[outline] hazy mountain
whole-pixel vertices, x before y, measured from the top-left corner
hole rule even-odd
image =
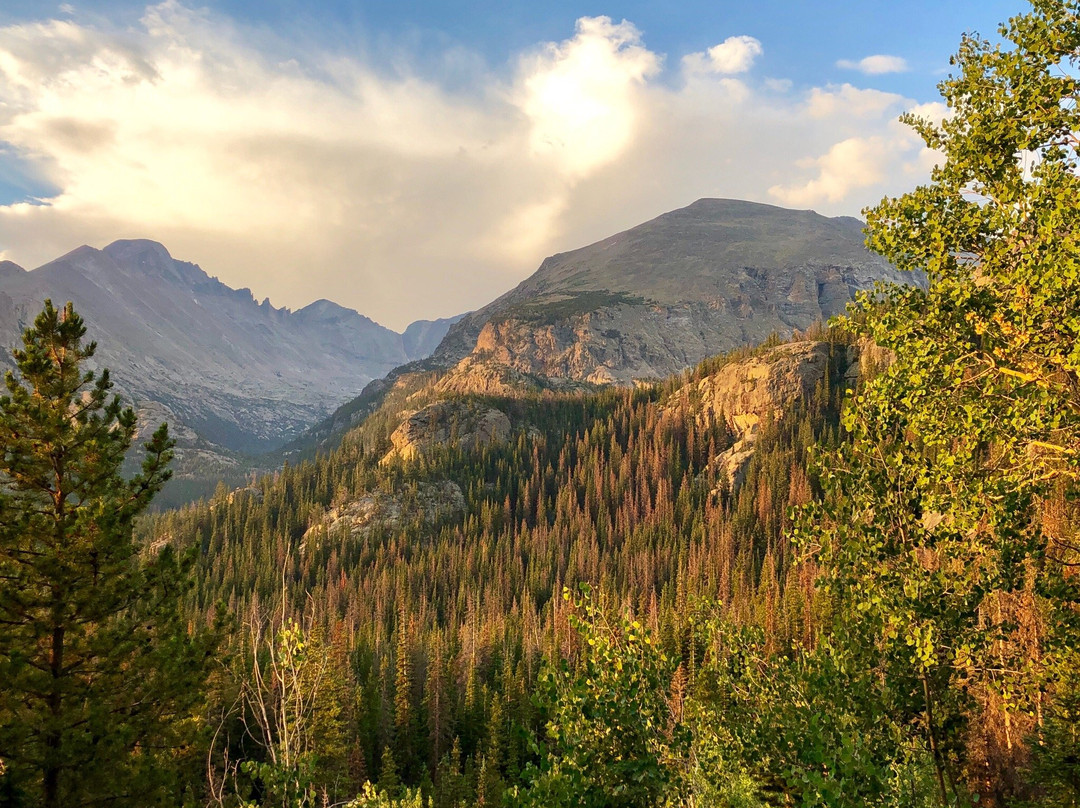
[[[25,270],[20,266],[10,261],[0,261],[0,280],[9,277],[16,277],[25,273]]]
[[[490,364],[539,377],[579,381],[628,383],[635,379],[663,377],[737,346],[758,343],[774,332],[784,336],[841,312],[857,290],[870,288],[876,280],[911,282],[911,278],[865,248],[861,222],[850,217],[828,218],[815,213],[735,200],[704,199],[599,242],[546,259],[535,273],[511,291],[455,324],[434,354],[444,365],[469,357],[458,373],[491,375]]]
[[[135,401],[146,424],[168,419],[190,461],[212,468],[228,466],[228,452],[257,452],[276,448],[362,390],[373,379],[431,349],[451,321],[419,322],[410,327],[407,338],[353,311],[323,299],[295,312],[256,301],[248,289],[233,290],[195,265],[172,258],[162,244],[139,240],[116,242],[100,250],[85,246],[28,273],[10,262],[0,263],[0,341],[5,349],[3,362],[10,362],[9,351],[49,296],[58,306],[71,299],[88,324],[89,337],[99,342],[96,365],[110,368],[119,390]]]
[[[454,317],[434,320],[419,320],[412,323],[406,328],[402,335],[402,343],[410,361],[422,359],[432,354],[444,338],[450,327],[467,315],[459,315]]]

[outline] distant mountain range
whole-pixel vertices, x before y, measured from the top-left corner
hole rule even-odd
[[[117,241],[101,250],[83,246],[29,273],[11,262],[0,262],[0,346],[12,347],[49,296],[58,304],[71,299],[89,324],[89,336],[100,344],[96,364],[110,368],[120,391],[137,404],[145,428],[167,420],[180,441],[178,476],[208,479],[223,477],[233,481],[253,467],[267,468],[330,443],[379,405],[394,386],[429,387],[429,395],[494,394],[662,378],[737,346],[757,344],[773,333],[787,336],[841,312],[854,294],[880,280],[922,283],[865,249],[861,221],[734,200],[704,199],[599,242],[546,259],[532,276],[478,311],[453,319],[414,322],[401,335],[352,310],[323,299],[295,312],[255,301],[249,289],[233,290],[192,263],[175,260],[161,244],[145,240]],[[249,456],[274,451],[254,463]]]
[[[224,471],[234,464],[233,453],[251,454],[276,449],[396,366],[430,355],[454,320],[418,321],[399,334],[354,311],[323,299],[295,312],[256,301],[248,289],[232,289],[194,264],[172,258],[164,246],[151,240],[119,240],[100,250],[84,246],[30,272],[10,262],[0,262],[0,343],[4,350],[0,363],[10,363],[10,348],[21,343],[21,331],[30,325],[47,296],[58,306],[71,299],[88,324],[88,337],[98,342],[97,367],[109,367],[119,391],[136,404],[146,427],[167,419],[182,448],[181,471],[192,465]]]

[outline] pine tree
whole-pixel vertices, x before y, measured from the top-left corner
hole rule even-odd
[[[184,742],[180,723],[190,712],[210,646],[188,636],[179,617],[178,597],[187,577],[167,543],[162,549],[140,547],[132,539],[132,522],[168,478],[173,445],[163,424],[146,444],[141,472],[126,480],[120,470],[136,433],[136,415],[112,395],[108,371],[86,372],[83,364],[94,355],[95,345],[84,343],[85,327],[70,303],[60,312],[49,302],[23,337],[24,347],[13,352],[19,373],[6,373],[7,394],[0,398],[0,690],[0,757],[8,767],[6,790],[20,793],[27,804],[71,807],[103,802],[115,805],[177,804],[176,794],[169,794],[172,752]]]
[[[401,785],[396,762],[391,747],[387,746],[383,749],[379,779],[379,789],[381,793],[391,798],[397,798],[401,789]]]
[[[416,763],[413,752],[415,709],[413,701],[413,668],[410,643],[407,624],[402,613],[395,659],[394,702],[394,728],[395,748],[402,774],[407,777],[412,774]]]

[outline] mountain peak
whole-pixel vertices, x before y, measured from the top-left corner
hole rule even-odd
[[[314,322],[327,323],[341,321],[358,320],[368,324],[375,324],[369,318],[350,308],[345,307],[326,299],[319,299],[296,311],[294,315],[300,322]]]
[[[113,242],[101,250],[114,260],[122,264],[142,263],[153,264],[159,264],[173,260],[171,255],[163,244],[149,239],[121,239]]]
[[[764,340],[770,333],[789,334],[840,313],[856,290],[870,288],[877,279],[902,282],[907,278],[866,248],[860,222],[850,218],[828,218],[810,210],[793,210],[763,203],[721,198],[704,198],[588,246],[547,258],[536,272],[511,291],[451,328],[435,355],[445,366],[471,355],[497,357],[502,364],[528,374],[585,381],[630,383],[633,379],[662,377],[691,366],[705,357]],[[543,341],[535,335],[546,329]]]
[[[185,277],[188,273],[183,270],[184,262],[176,261],[162,243],[145,239],[127,239],[114,241],[100,252],[127,271],[141,275],[175,279],[184,282],[190,282],[193,278]]]
[[[308,317],[317,317],[330,316],[350,310],[334,302],[324,298],[321,298],[296,311],[297,315],[304,315]]]
[[[805,217],[824,220],[829,218],[809,209],[802,210],[786,208],[771,204],[737,199],[704,197],[682,208],[673,211],[656,218],[663,219],[669,217],[690,214],[696,214],[718,219],[733,219],[779,217],[788,219]]]
[[[703,197],[680,209],[676,209],[673,213],[678,211],[699,208],[706,208],[714,210],[734,210],[761,211],[770,210],[791,213],[791,210],[770,204],[724,197]]]
[[[11,261],[5,260],[0,262],[0,278],[11,276],[16,276],[24,274],[26,271],[23,267]]]
[[[167,248],[159,242],[147,239],[121,239],[113,242],[100,251],[99,255],[107,257],[110,271],[118,268],[125,274],[142,278],[157,278],[179,284],[187,288],[199,287],[212,279],[196,264],[178,260],[172,257]]]

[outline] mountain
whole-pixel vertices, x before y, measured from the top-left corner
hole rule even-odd
[[[88,323],[88,338],[98,341],[97,366],[110,368],[119,391],[136,403],[145,427],[166,419],[181,442],[180,472],[193,465],[211,474],[236,466],[234,453],[257,453],[277,448],[393,368],[419,356],[441,337],[452,321],[421,322],[409,327],[407,338],[349,309],[323,299],[295,312],[256,301],[248,289],[232,289],[194,264],[174,259],[162,244],[144,240],[123,240],[99,250],[85,245],[29,273],[11,262],[0,263],[0,338],[6,362],[10,362],[9,352],[49,296],[57,306],[70,299]]]
[[[630,384],[638,380],[663,378],[737,347],[758,344],[774,333],[784,338],[841,312],[857,291],[870,288],[877,280],[921,284],[925,279],[900,272],[865,247],[861,221],[849,217],[829,218],[816,213],[729,199],[703,199],[584,248],[548,257],[531,277],[483,308],[457,319],[430,357],[395,369],[286,447],[286,456],[306,456],[332,445],[349,428],[361,422],[391,391],[431,389],[443,397],[464,394],[506,395],[547,389],[586,390],[597,384]]]
[[[432,354],[444,338],[450,328],[467,315],[462,314],[451,318],[445,318],[434,320],[419,320],[410,324],[401,335],[403,346],[410,361],[422,360]]]
[[[0,280],[9,277],[18,277],[25,273],[25,270],[20,266],[10,261],[0,261]]]
[[[490,389],[493,363],[501,374],[508,369],[542,379],[627,384],[641,378],[661,378],[736,346],[759,343],[773,333],[785,336],[842,312],[856,291],[872,287],[876,280],[909,282],[913,280],[865,248],[861,222],[850,217],[828,218],[815,213],[729,199],[704,199],[586,247],[547,258],[537,271],[514,289],[454,325],[434,354],[444,366],[468,360],[456,370],[466,388],[474,380]]]

